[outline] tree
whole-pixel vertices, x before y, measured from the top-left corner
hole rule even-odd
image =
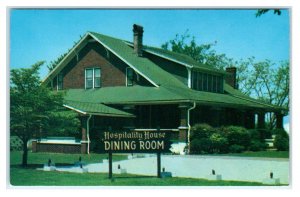
[[[254,57],[237,61],[227,57],[225,54],[217,54],[213,48],[216,43],[212,44],[197,44],[194,37],[189,41],[186,40],[191,36],[186,32],[185,34],[180,36],[178,35],[173,39],[163,44],[161,48],[175,52],[182,53],[189,56],[198,62],[215,68],[222,69],[229,66],[233,66],[237,67],[237,79],[239,90],[245,94],[261,100],[267,103],[288,109],[289,103],[289,61],[284,61],[276,64],[269,60],[260,61],[256,61]],[[275,128],[275,116],[271,112],[268,116],[268,120],[270,124],[270,129]]]
[[[38,62],[30,67],[32,68],[11,69],[10,88],[10,127],[11,135],[15,135],[19,137],[23,144],[23,150],[22,165],[27,166],[28,153],[27,142],[34,137],[38,137],[39,133],[45,128],[47,128],[48,123],[51,116],[54,112],[60,110],[63,102],[63,94],[60,92],[56,92],[52,91],[47,87],[41,84],[40,78],[38,72],[41,66],[45,62]]]
[[[47,136],[60,136],[60,137],[64,136],[77,137],[81,137],[80,134],[80,121],[78,118],[78,113],[75,112],[62,107],[61,107],[54,111],[50,112],[49,115],[49,120],[44,131],[45,131],[44,135]]]
[[[223,69],[232,62],[232,59],[228,58],[227,58],[225,54],[217,54],[217,53],[213,48],[217,43],[217,42],[206,44],[197,45],[194,35],[191,39],[191,37],[187,30],[184,34],[179,36],[178,33],[175,38],[168,41],[164,43],[161,47],[166,50],[170,50],[174,52],[180,53],[189,56],[199,63],[214,67],[221,69]]]
[[[289,61],[283,61],[276,64],[269,60],[260,61],[256,62],[254,57],[245,60],[241,60],[235,63],[237,66],[238,72],[238,77],[237,81],[239,85],[239,89],[245,94],[261,100],[267,103],[278,106],[288,109],[289,105]],[[274,113],[268,113],[269,129],[275,129],[276,119]]]
[[[270,11],[270,9],[259,9],[258,11],[257,9],[256,16],[257,17],[259,17],[264,14]],[[278,16],[282,14],[281,13],[280,9],[275,9],[273,10],[275,15],[276,13]]]

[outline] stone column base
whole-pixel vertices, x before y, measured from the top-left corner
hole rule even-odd
[[[81,144],[81,154],[87,154],[88,152],[87,153],[88,149],[88,142],[86,141],[82,141]]]
[[[180,127],[178,128],[179,130],[179,139],[177,139],[181,142],[183,142],[187,143],[188,139],[187,140],[188,134],[188,127]]]

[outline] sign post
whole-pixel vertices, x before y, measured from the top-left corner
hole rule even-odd
[[[161,178],[161,153],[170,151],[171,144],[170,139],[170,132],[166,131],[160,131],[159,129],[156,131],[134,131],[112,132],[104,132],[101,141],[101,152],[109,154],[109,179],[112,179],[112,154],[115,153],[157,153],[157,177]]]
[[[112,152],[109,152],[109,179],[112,179]]]
[[[157,154],[157,177],[160,178],[161,178],[161,154],[159,151]]]

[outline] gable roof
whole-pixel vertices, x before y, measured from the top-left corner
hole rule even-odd
[[[220,94],[193,90],[189,88],[175,77],[145,57],[140,57],[133,53],[133,48],[129,42],[93,32],[88,32],[69,52],[62,60],[49,74],[43,82],[47,83],[64,68],[71,59],[75,57],[77,52],[85,46],[91,38],[95,40],[133,69],[151,83],[155,87],[143,87],[139,86],[129,87],[117,87],[103,88],[96,90],[69,90],[65,100],[70,102],[74,101],[73,105],[88,112],[92,112],[93,107],[102,113],[102,109],[113,110],[105,108],[109,106],[101,104],[141,103],[150,102],[154,103],[157,102],[195,102],[204,104],[209,103],[240,107],[250,107],[276,110],[281,109],[277,107],[249,97],[225,84],[224,90],[229,94]],[[184,55],[152,47],[144,46],[144,51],[176,62],[190,68],[194,68],[214,72],[224,73],[208,66],[197,63],[189,57]],[[89,103],[100,104],[91,107],[85,103]],[[112,111],[117,114],[122,114],[122,112]]]

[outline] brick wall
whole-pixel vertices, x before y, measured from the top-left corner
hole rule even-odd
[[[78,88],[85,88],[85,69],[88,68],[98,67],[101,68],[101,87],[118,86],[125,86],[126,79],[125,76],[126,70],[125,72],[126,67],[125,65],[120,67],[115,66],[109,61],[101,55],[100,56],[99,52],[92,48],[86,52],[82,58],[74,65],[70,65],[64,70],[63,89]]]
[[[61,153],[71,153],[76,154],[74,153],[80,154],[81,152],[81,144],[47,144],[43,144],[37,143],[36,146],[36,151],[34,152],[44,152]]]

